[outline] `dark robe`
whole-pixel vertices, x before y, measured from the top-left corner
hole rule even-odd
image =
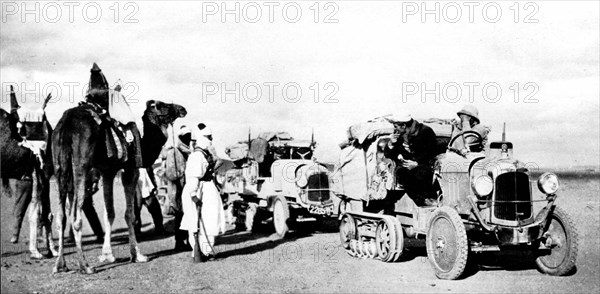
[[[414,168],[409,170],[398,164],[397,175],[397,179],[404,187],[408,194],[415,202],[419,206],[424,205],[425,198],[436,198],[433,182],[433,166],[436,154],[436,136],[431,128],[412,119],[412,124],[409,125],[391,149],[387,150],[387,157],[396,160],[399,154],[406,160],[416,161],[418,165]],[[408,150],[404,147],[404,143],[408,144]]]

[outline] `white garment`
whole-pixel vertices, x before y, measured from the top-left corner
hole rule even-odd
[[[38,109],[19,108],[17,111],[20,121],[25,122],[43,122],[44,110],[40,108]]]
[[[125,125],[131,122],[135,122],[142,138],[144,134],[143,123],[140,118],[138,118],[134,115],[132,110],[124,95],[122,95],[120,91],[109,89],[109,102],[108,111],[110,116],[114,119]]]
[[[138,184],[141,190],[141,194],[143,198],[145,198],[149,197],[151,193],[154,188],[154,186],[146,169],[144,168],[139,168],[139,173]]]
[[[192,193],[198,191],[197,196],[202,202],[202,221],[204,225],[204,230],[201,226],[199,232],[203,236],[205,232],[209,236],[215,236],[221,233],[225,232],[225,215],[220,195],[216,187],[212,181],[200,181],[206,172],[208,162],[203,153],[199,151],[193,151],[189,157],[186,166],[185,175],[186,183],[182,192],[182,206],[184,214],[181,223],[180,229],[194,232],[198,230],[198,218],[197,207],[192,198]]]

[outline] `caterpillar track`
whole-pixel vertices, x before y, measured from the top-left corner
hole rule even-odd
[[[395,262],[401,257],[403,249],[403,231],[399,220],[393,216],[362,212],[347,212],[342,215],[340,225],[340,236],[343,246],[348,254],[354,257],[366,259],[378,259],[385,262]]]

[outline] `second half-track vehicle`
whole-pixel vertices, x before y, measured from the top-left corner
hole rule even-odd
[[[404,238],[425,238],[427,256],[436,276],[441,279],[457,279],[462,275],[467,265],[477,254],[493,251],[499,254],[515,250],[526,253],[534,259],[540,272],[552,275],[567,275],[575,269],[578,247],[578,234],[571,217],[554,203],[558,196],[559,180],[554,173],[543,173],[536,180],[524,163],[513,157],[513,143],[504,140],[504,130],[501,142],[492,142],[486,152],[455,152],[449,147],[437,157],[434,181],[437,187],[438,202],[432,206],[417,206],[404,190],[396,177],[397,161],[393,158],[387,158],[378,146],[385,146],[394,131],[393,126],[382,117],[350,128],[348,143],[343,147],[336,176],[339,181],[337,192],[342,199],[340,220],[340,237],[342,245],[351,256],[379,259],[386,262],[398,261],[403,252]],[[439,132],[441,125],[434,124],[430,126],[436,133],[438,141],[452,146],[453,141],[471,137],[476,144],[481,144],[482,138],[477,132],[464,131],[450,139],[451,132]]]
[[[222,191],[232,203],[233,214],[238,225],[250,230],[259,222],[271,220],[274,226],[275,231],[280,237],[284,237],[288,231],[296,228],[304,222],[319,221],[327,217],[335,217],[338,208],[339,200],[332,191],[331,186],[330,172],[327,166],[314,160],[313,153],[316,143],[313,139],[309,140],[294,140],[287,132],[264,132],[259,134],[257,138],[228,147],[225,151],[233,161],[234,167],[228,170],[221,176]]]

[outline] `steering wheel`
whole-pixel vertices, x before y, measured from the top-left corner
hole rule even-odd
[[[479,132],[472,130],[465,130],[467,131],[462,131],[460,132],[451,139],[448,145],[448,148],[451,148],[456,140],[460,138],[462,138],[465,146],[471,153],[472,151],[472,147],[477,146],[481,147],[478,149],[483,149],[482,146],[483,142],[483,138]],[[467,138],[473,138],[473,140],[469,143],[467,143]]]
[[[311,150],[308,151],[304,153],[300,153],[302,152],[296,151],[296,153],[303,159],[301,160],[305,160],[307,155],[312,152],[311,151]]]

